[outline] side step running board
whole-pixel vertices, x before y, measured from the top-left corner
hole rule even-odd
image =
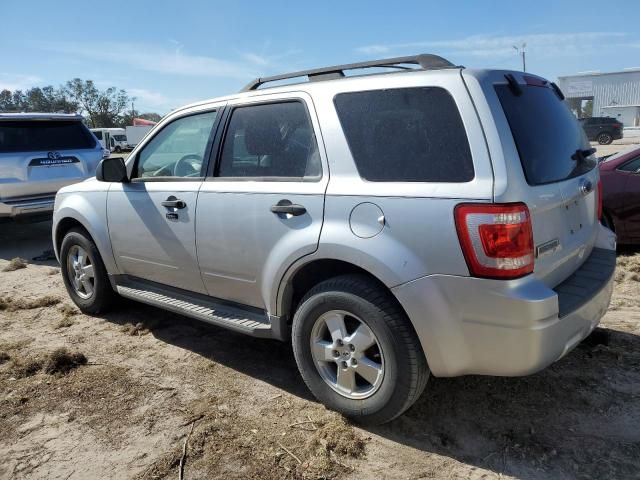
[[[191,295],[178,293],[167,289],[135,282],[135,285],[117,285],[116,290],[121,296],[189,317],[252,336],[264,338],[287,339],[283,335],[286,330],[284,323],[279,317],[269,317],[265,314],[261,314],[224,304],[217,303],[207,299],[197,298]]]

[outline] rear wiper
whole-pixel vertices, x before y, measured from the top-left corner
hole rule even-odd
[[[506,74],[504,75],[507,81],[508,86],[512,93],[516,96],[520,96],[523,92],[521,87],[515,78],[512,74]]]
[[[596,152],[596,148],[591,148],[587,149],[577,149],[573,155],[571,157],[572,159],[577,161],[579,163],[583,163],[587,158],[588,157]]]

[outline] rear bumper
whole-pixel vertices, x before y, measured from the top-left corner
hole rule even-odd
[[[418,334],[433,374],[437,376],[455,376],[467,374],[506,376],[517,376],[530,374],[540,370],[564,356],[593,330],[607,310],[612,295],[616,251],[596,248],[575,273],[554,289],[549,288],[532,275],[512,281],[506,281],[437,275],[422,278],[394,288],[394,293],[407,312]]]
[[[0,218],[17,218],[38,215],[45,215],[52,214],[55,200],[55,194],[50,194],[52,195],[6,200],[0,201]]]

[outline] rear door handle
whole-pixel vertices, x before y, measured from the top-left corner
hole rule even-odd
[[[271,206],[270,210],[274,213],[279,214],[289,214],[293,216],[298,216],[302,215],[306,213],[306,209],[303,205],[293,204],[287,200],[281,200],[278,204]]]
[[[174,196],[171,196],[161,203],[161,205],[167,208],[173,208],[182,209],[186,207],[186,203],[182,200],[179,199]]]

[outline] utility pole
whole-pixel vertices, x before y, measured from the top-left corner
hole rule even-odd
[[[521,46],[518,46],[514,45],[513,47],[518,53],[522,58],[522,68],[523,72],[526,72],[526,60],[525,56],[526,54],[525,47],[526,49],[526,44],[524,41]]]

